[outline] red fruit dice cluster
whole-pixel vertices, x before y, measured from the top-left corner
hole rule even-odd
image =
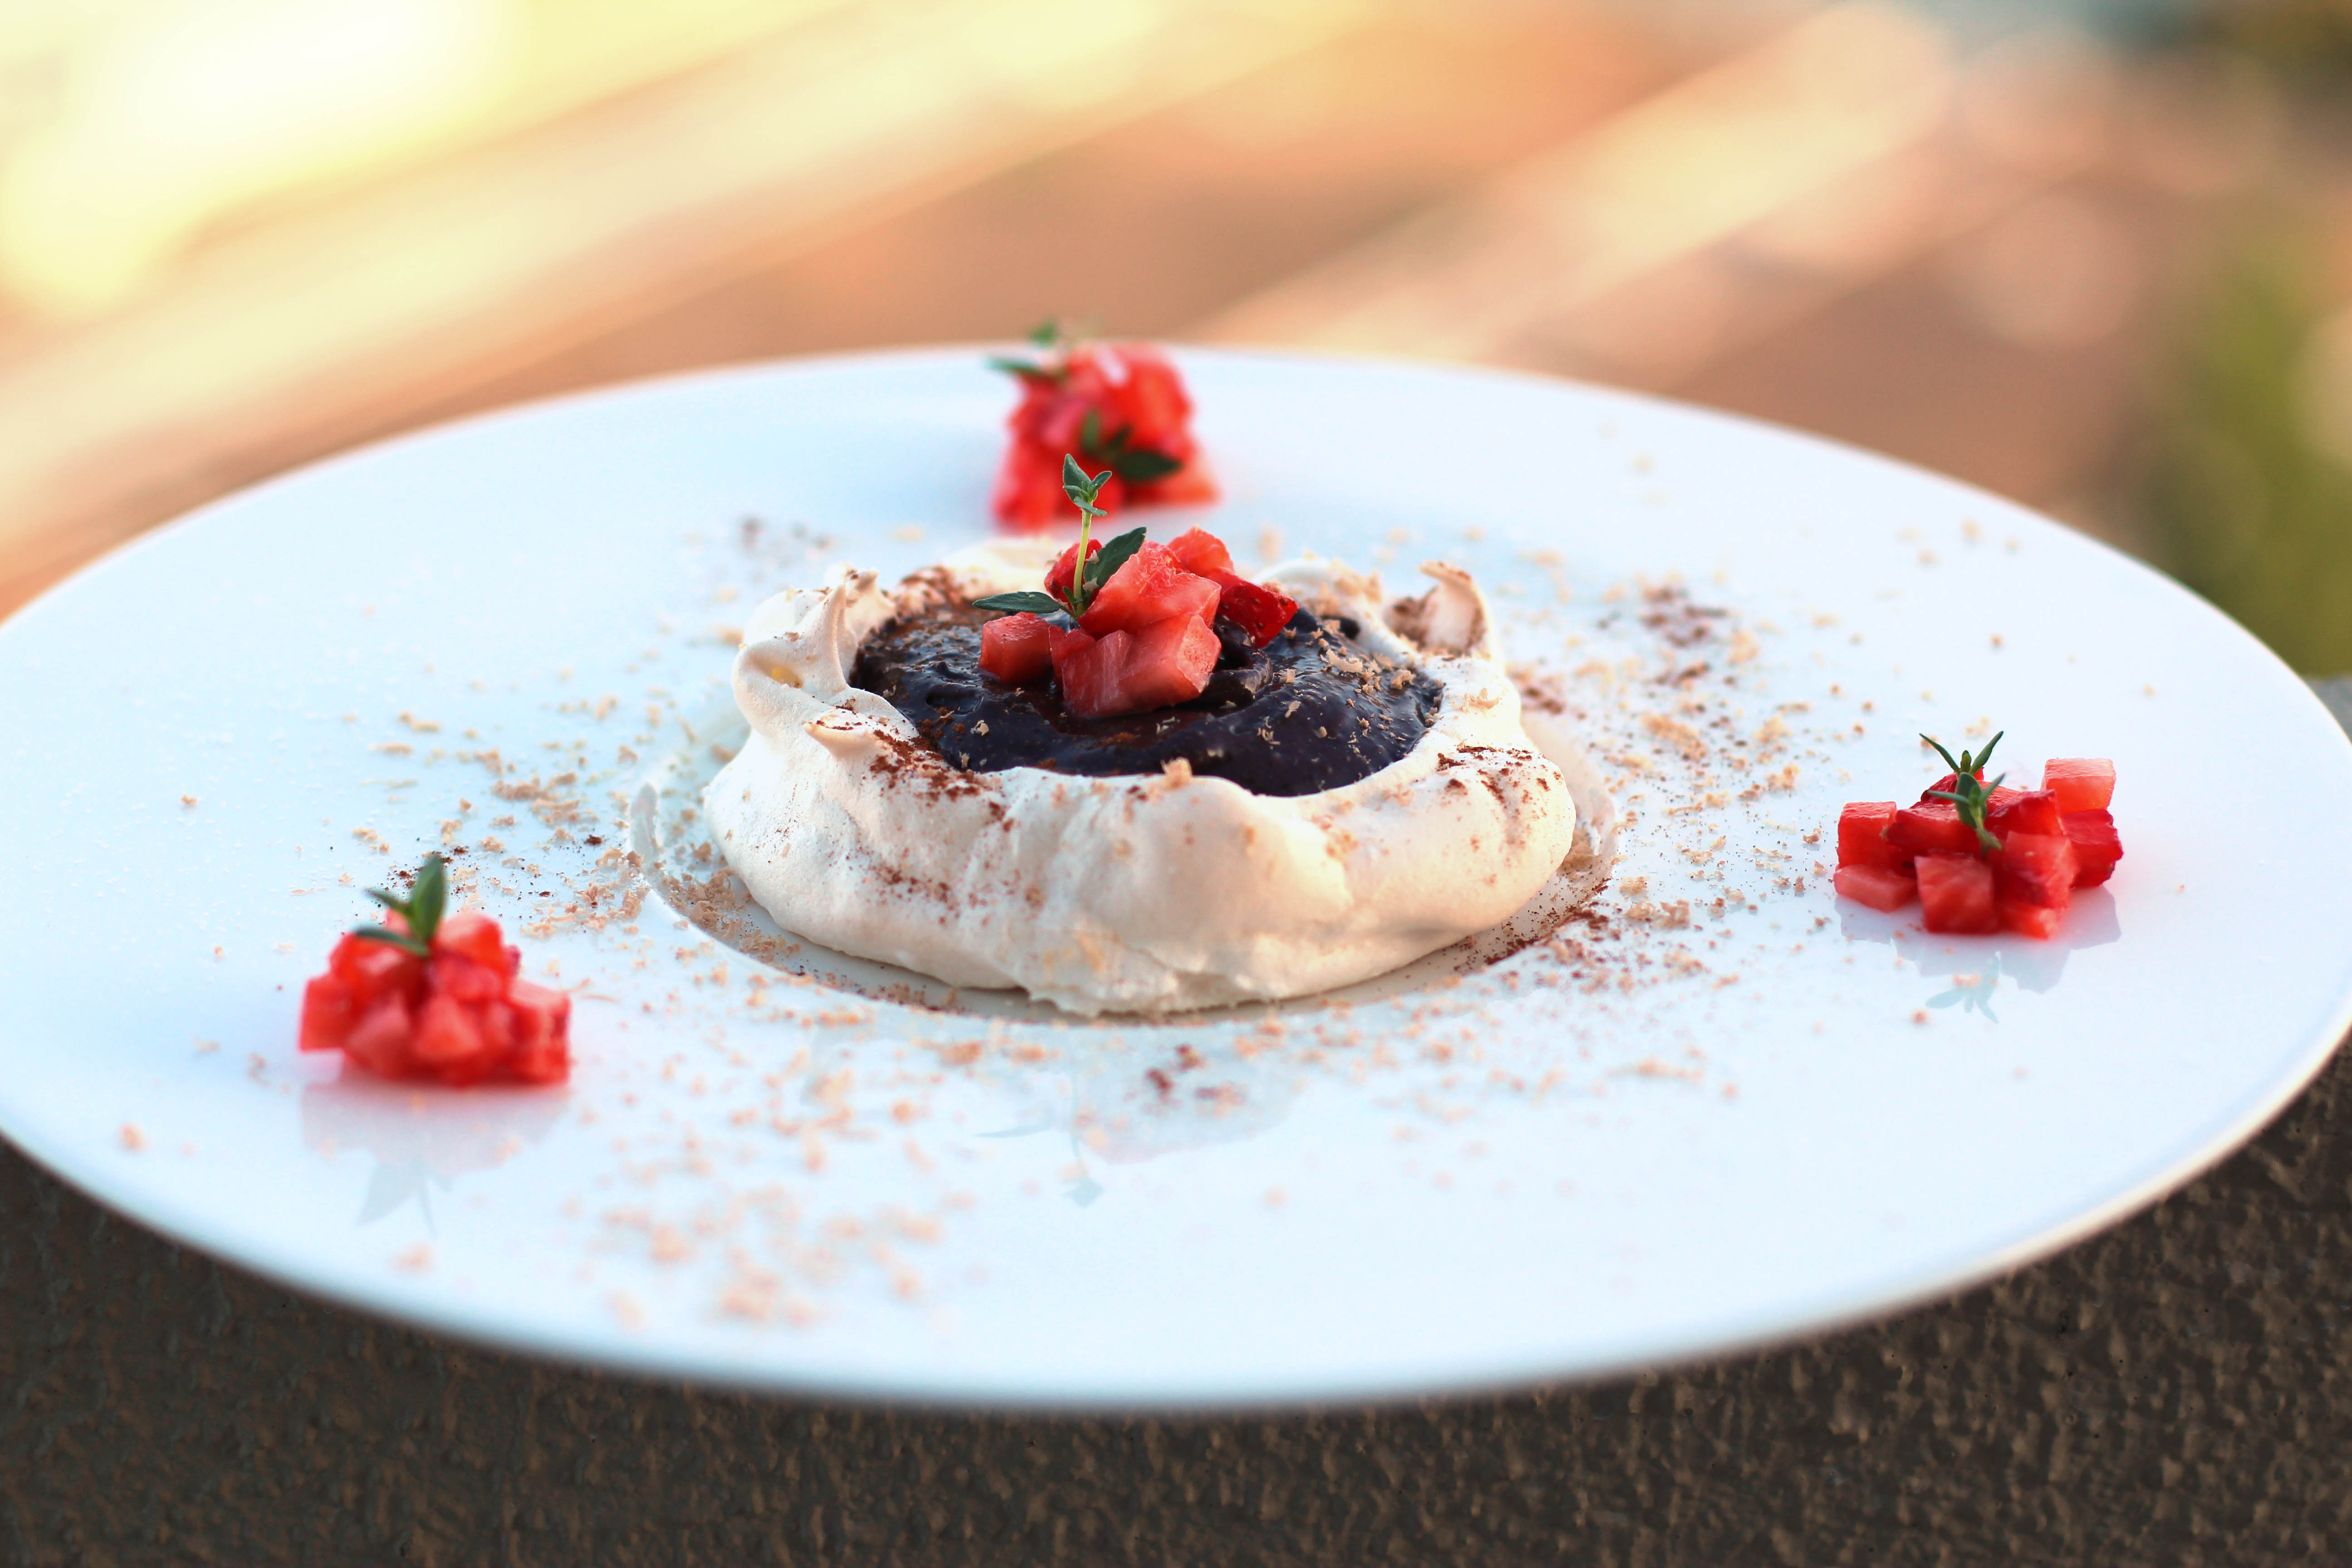
[[[328,972],[308,982],[303,1001],[299,1045],[305,1051],[340,1050],[348,1063],[382,1078],[435,1079],[457,1087],[493,1079],[535,1084],[562,1081],[568,1075],[569,995],[518,978],[519,951],[504,943],[498,922],[473,910],[439,919],[436,864],[418,877],[421,896],[429,875],[436,887],[429,912],[393,900],[383,926],[344,934],[331,952]],[[419,942],[413,932],[421,926],[430,940]]]
[[[1172,363],[1148,343],[1068,343],[1048,333],[1041,345],[1049,351],[1034,363],[998,362],[1021,383],[1022,397],[1010,420],[1012,439],[994,487],[992,509],[1003,524],[1021,531],[1038,531],[1076,518],[1077,510],[1063,490],[1063,458],[1073,454],[1090,469],[1108,468],[1114,475],[1096,499],[1103,512],[1115,513],[1127,504],[1179,504],[1213,501],[1217,493],[1190,426],[1192,403]]]
[[[1223,616],[1261,647],[1277,635],[1297,611],[1295,599],[1234,574],[1230,552],[1217,538],[1194,528],[1166,545],[1143,541],[1098,585],[1072,626],[1028,610],[991,620],[982,627],[981,668],[999,680],[1019,685],[1054,678],[1066,708],[1079,717],[1095,718],[1144,711],[1191,700],[1203,690],[1222,648],[1215,624]],[[1055,598],[1069,603],[1078,572],[1077,545],[1066,549],[1045,575],[1046,590]]]
[[[1958,782],[1948,773],[1909,807],[1888,802],[1847,804],[1839,816],[1837,893],[1889,913],[1918,900],[1929,931],[1981,934],[2006,930],[2044,939],[2056,931],[2075,889],[2106,882],[2124,851],[2109,808],[2115,784],[2114,764],[2104,759],[2056,759],[2047,762],[2040,789],[1992,788],[1986,796],[1985,825],[2000,847],[1989,850],[1955,803],[1937,797]]]

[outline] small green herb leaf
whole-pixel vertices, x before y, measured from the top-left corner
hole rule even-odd
[[[1026,340],[1040,348],[1049,350],[1056,346],[1061,341],[1063,334],[1061,323],[1057,318],[1049,318],[1030,331]]]
[[[436,933],[446,910],[446,862],[438,853],[427,856],[415,876],[407,917],[414,935],[421,942],[429,945]]]
[[[1089,600],[1120,566],[1136,553],[1145,540],[1146,530],[1138,527],[1109,541],[1087,562],[1087,573]]]
[[[1066,609],[1061,601],[1044,592],[1033,591],[1018,591],[990,595],[972,601],[974,608],[1005,614],[1034,613],[1044,616],[1061,614]]]
[[[350,934],[362,940],[380,942],[398,948],[420,958],[430,957],[428,945],[412,936],[404,934],[381,926],[369,925],[354,928]]]
[[[1157,451],[1140,448],[1123,451],[1112,459],[1112,467],[1122,480],[1131,485],[1150,484],[1177,472],[1184,467],[1183,461]]]
[[[411,894],[404,899],[384,889],[368,889],[366,896],[401,916],[409,929],[406,936],[378,925],[355,928],[352,934],[366,940],[383,942],[421,956],[428,956],[430,944],[441,922],[446,905],[446,877],[444,858],[436,852],[426,857],[414,878]]]
[[[1035,363],[1005,356],[991,355],[984,362],[988,368],[1021,378],[1038,377],[1051,378],[1053,373],[1046,367]]]
[[[2005,775],[1995,777],[1989,785],[1976,775],[2005,731],[1997,733],[1980,752],[1974,755],[1964,750],[1956,760],[1941,743],[1924,734],[1920,738],[1937,751],[1951,770],[1955,780],[1953,789],[1927,791],[1930,797],[1953,802],[1959,820],[1976,833],[1980,853],[1989,854],[2001,849],[2001,842],[1986,825],[1990,792],[2000,787]]]

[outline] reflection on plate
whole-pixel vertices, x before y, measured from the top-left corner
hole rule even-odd
[[[1210,353],[1185,357],[1228,494],[1213,525],[1271,558],[1314,550],[1400,579],[1438,555],[1487,583],[1529,708],[1615,799],[1618,859],[1600,896],[1338,995],[1156,1020],[1084,1019],[819,952],[761,922],[692,819],[698,781],[732,744],[726,680],[737,628],[761,597],[848,555],[895,576],[981,536],[1003,388],[960,351],[800,363],[651,384],[459,426],[328,464],[235,499],[99,565],[1,628],[0,805],[26,832],[0,897],[0,1131],[66,1177],[165,1233],[338,1300],[523,1350],[747,1386],[1091,1406],[1370,1397],[1601,1373],[1826,1327],[2007,1268],[2153,1196],[2244,1136],[2315,1070],[2352,1002],[2347,823],[2352,748],[2293,676],[2216,614],[2150,573],[2019,510],[1932,477],[1783,433],[1615,394],[1503,375]],[[292,1049],[299,987],[373,886],[432,848],[524,945],[529,974],[573,990],[577,1072],[562,1093],[457,1093],[351,1082]],[[2114,756],[2128,858],[2053,942],[1942,938],[1833,900],[1824,876],[1838,803],[1915,793],[1928,776],[1915,733],[1979,737],[1998,724],[2021,768],[2053,752]],[[2255,809],[2292,854],[2212,835],[2257,779],[2294,781]],[[2180,768],[2183,752],[2263,768]]]

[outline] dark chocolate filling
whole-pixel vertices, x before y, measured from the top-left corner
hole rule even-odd
[[[1407,754],[1425,733],[1440,707],[1441,689],[1421,672],[1359,648],[1349,640],[1360,628],[1344,617],[1327,624],[1302,608],[1265,649],[1253,648],[1236,628],[1220,619],[1221,657],[1202,694],[1189,703],[1133,715],[1086,720],[1068,713],[1051,682],[1011,687],[979,668],[981,612],[950,606],[891,623],[867,637],[851,675],[854,684],[889,700],[950,763],[980,773],[1026,765],[1082,776],[1149,774],[1181,758],[1199,775],[1225,778],[1258,795],[1292,797],[1355,783]]]

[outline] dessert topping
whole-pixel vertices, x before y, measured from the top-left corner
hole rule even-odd
[[[2041,789],[2006,788],[1999,776],[1987,784],[1981,772],[2001,736],[1998,732],[1980,752],[1954,756],[1932,738],[1922,736],[1951,769],[1907,808],[1892,802],[1850,803],[1840,812],[1835,889],[1841,896],[1889,913],[1918,899],[1928,931],[1985,934],[2004,930],[2041,938],[2055,934],[2075,889],[2106,882],[2124,852],[2110,811],[2116,769],[2107,759],[2053,759],[2046,763]]]
[[[328,972],[309,981],[304,996],[299,1044],[303,1050],[340,1050],[347,1062],[383,1078],[437,1079],[453,1087],[499,1079],[528,1083],[561,1082],[568,1074],[569,995],[518,978],[520,951],[504,943],[498,922],[478,909],[445,916],[447,889],[445,864],[437,853],[424,860],[406,899],[378,889],[369,894],[386,909],[383,924],[357,927],[339,940],[330,955]]]
[[[992,496],[992,509],[1003,523],[1024,531],[1045,529],[1070,515],[1061,479],[1064,460],[1072,455],[1103,471],[1099,509],[1112,514],[1127,504],[1180,504],[1213,501],[1217,494],[1190,427],[1192,403],[1173,365],[1156,347],[1139,343],[1104,344],[1078,341],[1050,321],[1029,335],[1034,356],[991,358],[990,366],[1016,377],[1023,395],[1010,420],[1012,437]]]

